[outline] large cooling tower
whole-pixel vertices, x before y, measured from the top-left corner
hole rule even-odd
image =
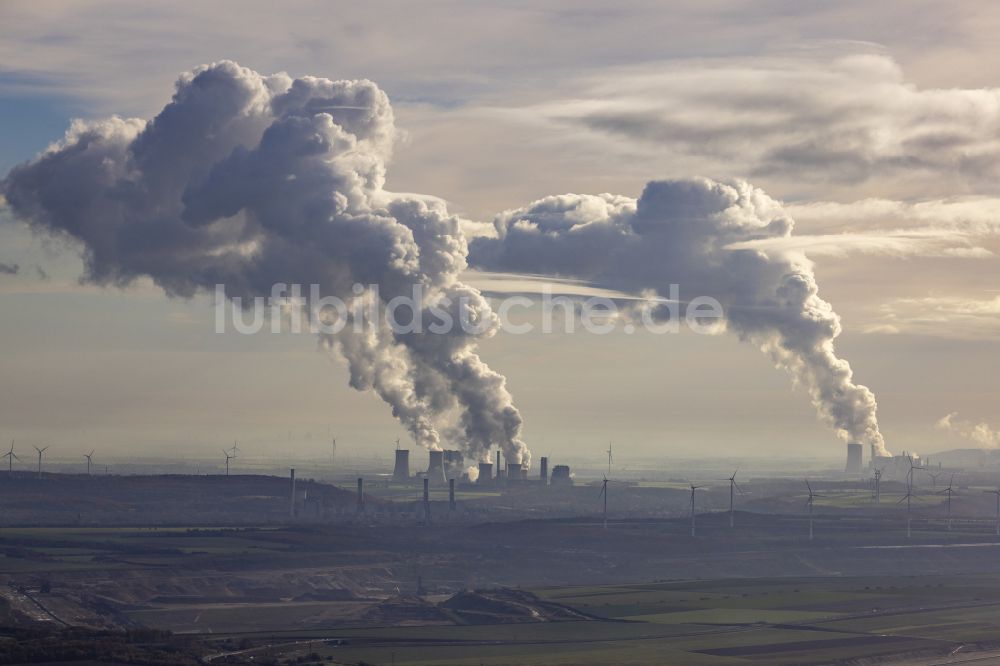
[[[492,463],[479,463],[478,470],[479,468],[479,474],[476,483],[482,485],[488,485],[493,483],[493,467]]]
[[[509,482],[512,482],[522,480],[524,472],[525,471],[520,463],[507,463],[507,478]]]
[[[845,471],[852,474],[861,473],[862,469],[862,462],[863,448],[861,444],[857,443],[848,443],[847,448],[847,461]]]
[[[443,458],[443,451],[429,451],[429,463],[427,473],[427,478],[431,484],[438,485],[443,485],[447,483],[444,469]]]
[[[399,483],[406,483],[409,479],[409,450],[403,450],[397,449],[395,452],[395,463],[393,475],[393,481]]]

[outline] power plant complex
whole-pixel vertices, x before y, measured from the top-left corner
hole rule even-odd
[[[501,463],[501,451],[496,451],[496,462],[479,462],[474,469],[476,473],[474,478],[468,473],[474,468],[467,468],[462,452],[455,450],[428,450],[428,462],[426,471],[410,475],[410,450],[397,448],[395,452],[395,462],[392,477],[392,483],[410,483],[425,479],[430,486],[442,487],[447,486],[453,488],[455,483],[462,484],[473,484],[477,486],[493,486],[526,483],[540,485],[573,485],[569,465],[558,465],[553,468],[550,474],[548,457],[541,457],[538,477],[529,479],[528,470],[522,463],[512,462]]]

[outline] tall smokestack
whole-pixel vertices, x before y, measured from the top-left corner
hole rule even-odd
[[[295,469],[291,467],[290,472],[291,489],[290,496],[290,517],[294,520],[296,513],[296,484]]]
[[[845,469],[846,473],[854,474],[861,473],[862,469],[862,462],[863,448],[861,444],[852,442],[847,444],[847,461]]]
[[[359,477],[357,480],[357,512],[362,513],[365,507],[364,505],[363,478]]]
[[[451,478],[449,481],[449,510],[453,512],[456,508],[455,495],[455,479]]]
[[[547,485],[548,481],[548,458],[543,456],[540,460],[540,480],[543,485]]]
[[[496,467],[495,467],[498,479],[502,470],[501,463],[501,454],[499,448],[496,453]]]
[[[447,481],[444,470],[443,457],[443,451],[435,451],[433,450],[429,452],[429,463],[427,473],[427,478],[435,485],[444,485]]]
[[[393,476],[393,481],[397,483],[405,483],[409,481],[409,450],[403,450],[397,449],[395,452],[395,462]]]
[[[486,485],[493,482],[493,465],[490,463],[479,463],[478,467],[479,471],[479,475],[476,483],[479,485]]]

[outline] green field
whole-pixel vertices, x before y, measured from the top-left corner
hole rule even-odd
[[[936,576],[932,577],[791,579],[673,582],[639,585],[538,588],[532,591],[540,597],[587,612],[598,619],[583,621],[463,626],[403,626],[260,634],[253,637],[256,644],[272,645],[253,654],[293,659],[313,653],[341,664],[527,664],[824,664],[840,660],[923,654],[946,654],[962,645],[966,651],[986,647],[1000,635],[1000,576]],[[237,633],[229,638],[246,638],[249,634]],[[334,638],[345,644],[332,645]]]

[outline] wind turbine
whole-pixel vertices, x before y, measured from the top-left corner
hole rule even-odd
[[[335,464],[335,459],[337,446],[337,442],[336,437],[333,437],[331,447],[331,464]],[[398,439],[397,441],[397,449],[398,447]]]
[[[94,449],[88,454],[83,454],[87,461],[87,475],[90,476],[91,472],[92,457],[94,453]]]
[[[907,539],[911,538],[911,501],[914,496],[912,492],[912,476],[913,472],[912,459],[911,460],[911,467],[907,477],[907,492],[903,497],[898,500],[897,504],[902,503],[905,499],[906,503],[906,509]]]
[[[609,447],[607,451],[608,457],[608,476],[612,475],[611,474],[611,469],[613,457],[612,456],[612,444],[609,440]]]
[[[928,471],[928,475],[932,478],[932,487],[935,489],[937,485],[937,481],[938,477],[942,474],[940,472],[936,474]]]
[[[229,464],[230,460],[236,457],[235,455],[230,455],[229,450],[223,449],[224,457],[225,455],[226,473],[227,478],[229,475]]]
[[[704,486],[696,486],[692,484],[690,487],[691,491],[690,500],[691,528],[691,535],[693,538],[696,534],[696,524],[695,501],[695,491]]]
[[[734,497],[736,490],[742,495],[744,494],[742,490],[735,481],[736,476],[738,472],[738,468],[736,469],[731,477],[727,477],[727,479],[730,483],[730,503],[729,516],[730,528],[734,528]]]
[[[20,463],[20,460],[14,452],[14,441],[12,438],[10,450],[5,454],[1,457],[7,457],[9,464],[9,475],[12,475],[12,463],[13,459],[17,459]]]
[[[598,498],[603,497],[603,525],[604,529],[607,529],[607,494],[608,480],[607,476],[604,476],[602,484],[602,488]]]
[[[813,509],[814,499],[818,497],[822,497],[824,496],[813,492],[813,491],[807,479],[805,481],[808,491],[808,498],[806,502],[808,507],[809,523],[809,541],[813,540],[814,533],[813,524]]]
[[[232,458],[238,457],[237,456],[237,454],[240,449],[239,449],[238,445],[237,440],[234,440],[234,445],[229,449],[232,453]]]
[[[996,535],[1000,537],[1000,490],[991,490],[982,492],[989,494],[994,494],[996,497]]]
[[[42,460],[43,454],[49,447],[47,446],[40,449],[36,446],[33,446],[38,453],[38,477],[41,478]]]
[[[954,476],[953,474],[949,482],[949,486],[943,490],[938,492],[937,494],[945,494],[947,497],[947,530],[951,532],[952,524],[952,497],[955,492],[953,489],[953,480]]]
[[[874,503],[878,506],[880,503],[880,483],[883,469],[877,468],[874,471]]]

